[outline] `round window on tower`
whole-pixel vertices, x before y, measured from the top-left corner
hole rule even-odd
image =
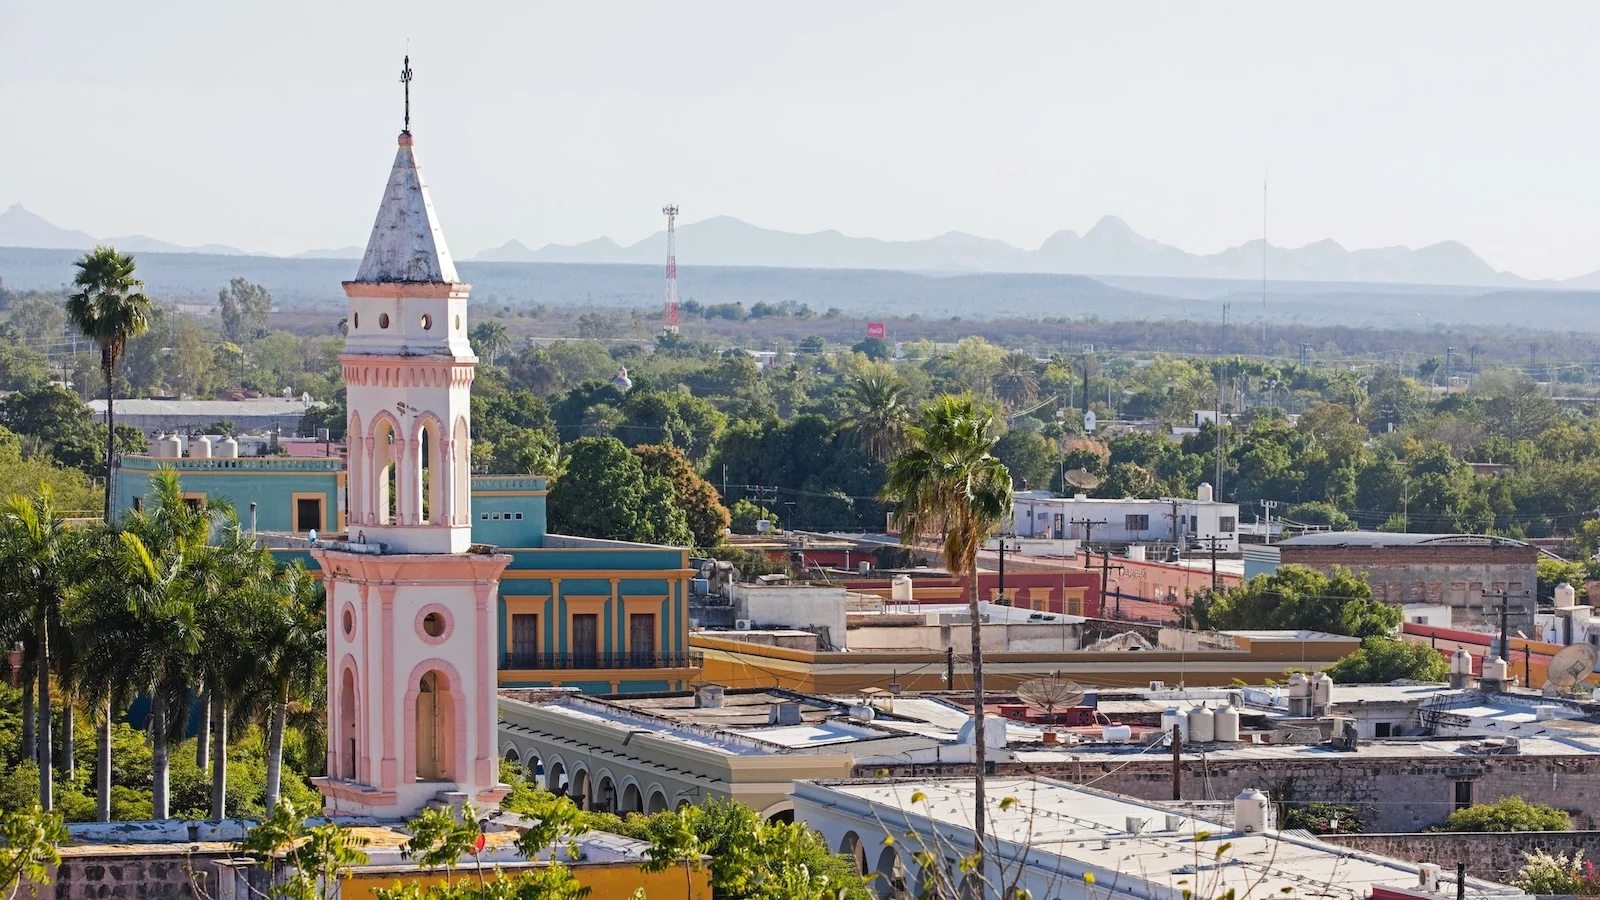
[[[430,637],[439,638],[445,633],[445,621],[443,615],[437,612],[430,612],[424,617],[422,625],[424,632]]]
[[[425,330],[431,330],[433,322],[432,318],[430,314],[423,314],[420,318],[421,327]]]
[[[355,617],[353,609],[348,606],[344,610],[342,616],[342,627],[344,635],[348,637],[352,636],[355,629]]]
[[[385,329],[389,327],[389,317],[387,313],[380,313],[378,322],[381,329]]]

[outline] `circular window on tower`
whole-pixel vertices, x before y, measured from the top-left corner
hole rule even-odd
[[[353,636],[355,628],[355,616],[353,608],[347,605],[344,609],[342,614],[341,621],[342,630],[347,639]]]
[[[420,318],[421,327],[425,330],[431,330],[433,322],[432,318],[430,314],[423,314]]]
[[[381,329],[385,329],[389,327],[389,315],[386,313],[380,313],[378,322]]]
[[[439,644],[448,639],[453,629],[453,623],[447,610],[439,604],[430,604],[419,611],[415,622],[416,632],[421,639],[430,644]]]

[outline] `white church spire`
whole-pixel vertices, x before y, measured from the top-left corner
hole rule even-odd
[[[448,249],[416,157],[411,134],[404,131],[399,137],[399,147],[369,241],[355,281],[362,283],[457,283],[459,279]]]

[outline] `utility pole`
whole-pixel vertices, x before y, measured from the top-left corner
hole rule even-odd
[[[1272,511],[1279,505],[1279,501],[1263,499],[1258,501],[1264,510],[1264,522],[1265,526],[1264,537],[1264,543],[1271,544],[1271,531],[1270,531]]]
[[[661,210],[667,218],[667,232],[666,295],[663,312],[663,333],[676,335],[679,331],[679,306],[677,286],[677,269],[675,251],[675,219],[679,210],[677,205],[671,204]]]
[[[1211,563],[1212,587],[1213,591],[1220,589],[1220,579],[1218,569],[1218,545],[1222,538],[1213,535],[1201,539],[1209,544]]]
[[[1503,660],[1509,660],[1511,653],[1508,641],[1508,616],[1512,609],[1510,602],[1510,597],[1526,598],[1530,595],[1526,591],[1513,595],[1503,590],[1483,592],[1485,597],[1496,596],[1500,599],[1497,607],[1486,607],[1484,612],[1494,612],[1498,614],[1499,622],[1499,657]],[[1514,610],[1520,614],[1526,611],[1526,607],[1519,604]]]
[[[999,539],[998,597],[999,605],[1010,605],[1005,592],[1005,570],[1006,534],[1000,534]]]
[[[953,646],[947,646],[945,653],[946,659],[946,680],[947,690],[955,690],[954,679],[954,651]]]
[[[1171,732],[1172,762],[1172,801],[1181,801],[1181,782],[1182,778],[1181,767],[1182,735],[1178,725],[1173,725]]]
[[[1108,589],[1109,573],[1113,568],[1120,573],[1126,569],[1123,565],[1111,566],[1109,562],[1110,556],[1110,551],[1108,547],[1102,547],[1101,606],[1103,610]],[[1115,617],[1120,618],[1121,613],[1120,606],[1120,586],[1119,588],[1116,603]]]

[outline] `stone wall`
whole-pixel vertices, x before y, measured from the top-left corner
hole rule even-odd
[[[1354,849],[1415,862],[1431,862],[1439,865],[1452,874],[1457,863],[1466,863],[1469,876],[1505,883],[1521,869],[1526,854],[1539,850],[1570,855],[1581,850],[1586,858],[1593,859],[1600,853],[1600,831],[1575,831],[1568,832],[1458,833],[1379,833],[1352,835],[1326,835],[1322,840]]]
[[[1186,800],[1229,800],[1245,789],[1260,789],[1282,803],[1321,802],[1358,805],[1365,831],[1414,832],[1442,822],[1455,807],[1457,782],[1469,782],[1472,802],[1481,803],[1512,795],[1572,812],[1576,827],[1592,827],[1600,818],[1600,756],[1589,754],[1485,757],[1432,752],[1420,747],[1416,756],[1382,756],[1326,750],[1277,755],[1264,748],[1261,757],[1205,760],[1186,756],[1181,765],[1182,796]],[[1158,801],[1171,800],[1172,770],[1169,756],[1153,752],[1142,755],[1082,754],[1079,760],[1043,765],[1002,764],[999,769],[1006,774],[1027,772],[1090,784],[1100,789]]]
[[[191,853],[186,844],[179,848],[169,845],[161,847],[78,847],[65,849],[51,885],[38,887],[39,900],[204,900],[194,892],[194,881],[200,881],[207,896],[215,897],[218,878],[218,862],[229,857],[229,850],[212,846]],[[31,896],[26,887],[19,896]]]

